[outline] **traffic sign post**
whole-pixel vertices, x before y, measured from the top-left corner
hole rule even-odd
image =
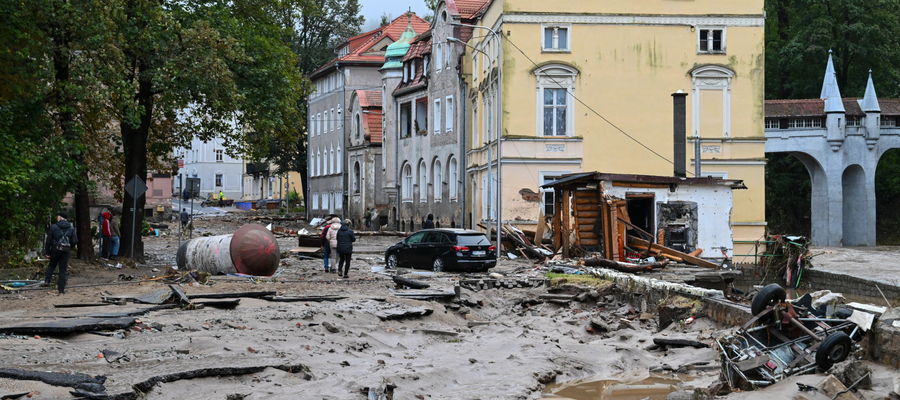
[[[145,193],[147,188],[143,180],[140,176],[136,175],[125,184],[125,191],[133,198],[132,217],[132,227],[129,256],[134,259],[134,246],[136,223],[136,219],[137,211],[136,207],[137,203],[137,199]]]

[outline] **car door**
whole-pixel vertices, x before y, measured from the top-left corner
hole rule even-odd
[[[421,250],[419,247],[424,238],[426,232],[417,232],[410,236],[404,241],[405,245],[398,250],[398,259],[400,263],[406,266],[415,267],[419,266],[416,260],[417,251]]]
[[[434,258],[436,241],[438,240],[439,232],[427,231],[415,251],[411,261],[416,267],[427,268],[431,267],[433,258]]]

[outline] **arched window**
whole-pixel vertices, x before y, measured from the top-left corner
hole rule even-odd
[[[413,197],[413,179],[411,166],[409,163],[405,163],[402,170],[401,191],[403,201],[407,202],[411,202]]]
[[[317,147],[316,154],[316,176],[320,176],[322,170],[321,167],[322,167],[320,151]]]
[[[354,118],[354,127],[357,139],[358,138],[362,138],[362,130],[360,120],[360,115],[361,114],[357,113]]]
[[[333,144],[329,154],[329,163],[328,170],[329,174],[332,174],[336,172],[335,155]]]
[[[427,186],[428,179],[428,175],[427,166],[424,160],[420,160],[418,170],[419,197],[420,202],[427,202],[428,190],[427,191],[428,185]]]
[[[459,182],[457,161],[455,157],[451,156],[448,163],[448,177],[447,181],[448,185],[450,201],[456,201],[458,197],[458,188]]]
[[[692,103],[692,118],[693,136],[712,137],[720,136],[725,137],[730,137],[731,113],[730,85],[735,73],[728,68],[716,65],[702,65],[691,70],[693,92],[691,97]]]
[[[359,194],[361,189],[360,190],[361,184],[361,173],[360,166],[359,162],[355,162],[353,168],[353,174],[352,189],[354,194]]]
[[[539,136],[574,136],[575,113],[573,100],[575,80],[578,74],[578,70],[568,65],[562,64],[546,64],[533,70],[537,80],[537,108],[536,112],[537,120],[536,128]]]
[[[434,202],[440,202],[442,199],[442,175],[441,164],[439,160],[435,159],[433,164],[432,171],[432,178],[433,190]]]
[[[336,153],[336,173],[340,174],[341,172],[342,174],[342,151],[340,145],[338,145]]]

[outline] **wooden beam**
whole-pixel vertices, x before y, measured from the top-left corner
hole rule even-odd
[[[703,267],[714,268],[718,268],[719,265],[703,259],[666,247],[656,244],[652,244],[645,240],[632,236],[628,236],[628,246],[644,249],[649,249],[652,251],[657,251],[661,254],[668,255],[683,259],[687,263]]]

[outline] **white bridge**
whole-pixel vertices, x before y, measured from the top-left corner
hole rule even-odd
[[[876,244],[876,220],[875,173],[879,160],[886,151],[900,147],[900,99],[888,99],[878,100],[870,72],[863,99],[841,99],[830,53],[820,99],[765,101],[765,151],[791,153],[804,164],[811,178],[811,227],[813,244],[824,246],[872,246]]]

